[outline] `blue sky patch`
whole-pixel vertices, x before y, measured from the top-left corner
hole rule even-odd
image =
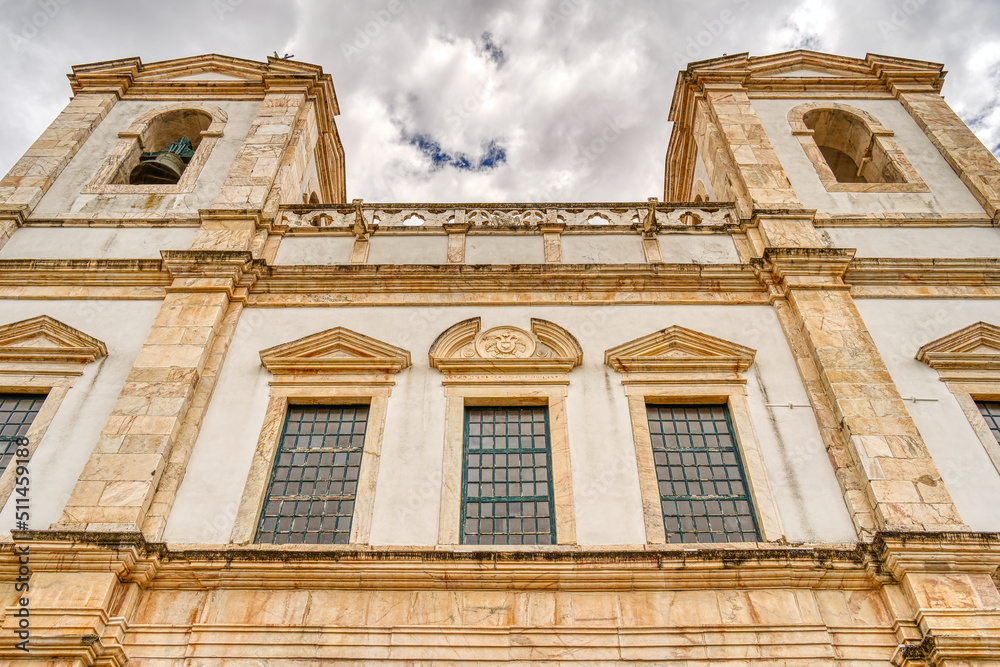
[[[440,143],[424,133],[409,137],[408,143],[416,147],[431,160],[432,172],[449,166],[461,171],[467,171],[480,172],[490,170],[506,162],[506,149],[496,140],[492,140],[483,144],[481,157],[476,158],[462,152],[449,153],[443,149]]]

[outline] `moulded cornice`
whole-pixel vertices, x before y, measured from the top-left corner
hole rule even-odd
[[[531,318],[531,332],[512,326],[500,326],[481,332],[481,318],[472,318],[455,324],[440,335],[431,346],[429,353],[430,365],[448,374],[565,374],[582,362],[582,349],[572,334],[552,322]]]
[[[260,356],[262,363],[272,374],[335,373],[396,373],[410,366],[410,353],[406,350],[383,342],[343,327],[337,327],[261,351]]]
[[[1000,372],[1000,327],[984,322],[979,322],[924,345],[917,352],[916,359],[934,368],[944,380],[976,379],[984,373],[994,375]]]
[[[241,98],[262,97],[266,92],[305,88],[335,115],[340,113],[331,76],[324,73],[321,66],[298,61],[269,57],[265,63],[217,54],[203,54],[194,56],[145,64],[138,57],[99,62],[74,66],[69,78],[74,94],[85,92],[112,92],[139,96],[152,95],[157,97],[210,95],[217,98],[236,97]],[[207,73],[223,74],[225,78],[189,78],[193,75]]]
[[[107,348],[103,342],[46,315],[32,318],[0,326],[0,363],[66,363],[85,364],[107,355]]]
[[[754,361],[755,350],[732,342],[679,326],[674,325],[607,350],[605,354],[605,364],[621,373],[744,373]]]

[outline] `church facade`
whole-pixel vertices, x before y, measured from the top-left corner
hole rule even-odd
[[[484,203],[376,203],[348,199],[333,80],[316,65],[274,58],[263,63],[212,55],[146,64],[133,58],[74,67],[71,102],[0,182],[0,544],[3,664],[160,667],[484,664],[1000,666],[1000,164],[940,96],[945,74],[937,63],[870,55],[863,60],[796,50],[758,58],[742,54],[693,63],[676,79],[663,196],[642,202]]]

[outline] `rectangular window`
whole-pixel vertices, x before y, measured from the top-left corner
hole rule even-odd
[[[992,401],[975,401],[978,407],[991,432],[1000,444],[1000,402]]]
[[[667,543],[742,542],[758,542],[758,533],[744,472],[727,407],[723,405],[668,405],[648,404],[646,408]]]
[[[465,414],[463,458],[463,486],[461,531],[460,540],[462,544],[534,545],[556,543],[547,407],[466,407]]]
[[[44,401],[46,395],[40,394],[0,394],[0,472],[2,472],[13,458],[17,448],[15,438],[26,434]]]
[[[349,543],[369,408],[365,405],[305,405],[289,406],[257,530],[256,542],[269,543],[344,544]]]

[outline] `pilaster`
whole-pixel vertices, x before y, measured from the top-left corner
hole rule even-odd
[[[215,345],[222,328],[231,337],[240,306],[234,314],[231,304],[241,302],[254,278],[249,251],[193,250],[185,251],[163,251],[163,261],[173,279],[160,310],[95,447],[54,529],[98,531],[140,531],[175,446],[185,430],[185,421],[197,395],[196,411],[191,415],[195,429],[207,405],[227,342],[220,348]],[[183,470],[173,470],[171,478],[178,482]],[[149,529],[162,530],[162,521]]]
[[[779,310],[787,309],[782,320],[790,340],[800,334],[815,371],[799,359],[804,380],[819,380],[851,458],[855,474],[874,513],[876,529],[893,531],[934,530],[962,530],[966,528],[912,419],[842,279],[854,251],[813,248],[767,248],[763,260],[755,262],[769,288]],[[841,486],[855,515],[861,499],[850,495],[852,488]],[[842,439],[826,432],[828,448]],[[856,525],[862,534],[871,529],[860,524],[856,515]],[[827,406],[814,405],[818,412]]]
[[[1000,225],[1000,165],[998,161],[936,91],[919,89],[912,91],[898,90],[898,98],[937,149],[993,219],[995,225]]]
[[[0,211],[5,213],[23,207],[25,215],[29,214],[118,99],[117,93],[78,93],[0,182]]]

